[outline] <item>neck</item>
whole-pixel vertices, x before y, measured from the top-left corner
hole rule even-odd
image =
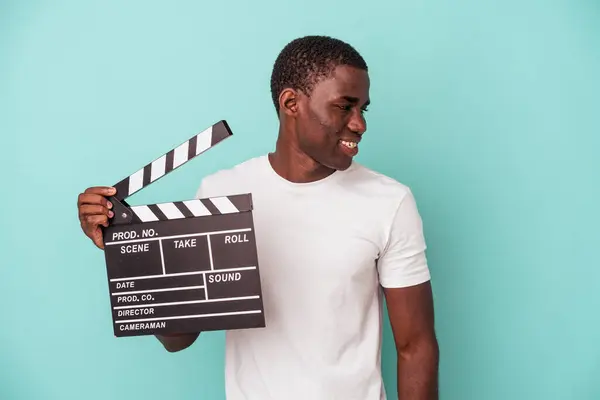
[[[276,173],[288,181],[296,183],[307,183],[317,181],[330,175],[336,171],[321,164],[320,164],[301,150],[294,139],[296,137],[295,132],[288,127],[284,127],[282,123],[279,130],[279,134],[276,143],[276,149],[268,155],[272,167]]]

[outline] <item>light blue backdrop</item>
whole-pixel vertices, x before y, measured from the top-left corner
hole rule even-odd
[[[0,399],[223,399],[223,334],[207,334],[185,353],[167,354],[153,338],[116,339],[112,335],[103,255],[80,232],[76,212],[77,193],[91,185],[110,185],[220,118],[228,119],[236,136],[130,200],[136,203],[192,198],[201,176],[273,149],[277,125],[269,94],[269,75],[276,54],[287,41],[304,34],[330,34],[351,42],[363,53],[371,68],[373,104],[368,114],[369,128],[358,160],[413,187],[425,222],[434,285],[441,358],[441,398],[445,400],[591,400],[600,398],[600,288],[599,178],[600,118],[600,4],[593,0],[565,1],[354,1],[335,2],[215,1],[149,2],[145,1],[0,1],[0,129],[3,147],[2,238],[0,289]],[[384,371],[388,391],[395,394],[395,356],[390,330],[385,326]]]

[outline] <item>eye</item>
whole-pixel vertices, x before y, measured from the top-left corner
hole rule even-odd
[[[350,104],[337,104],[336,107],[337,107],[345,112],[350,112],[355,106],[356,105]],[[368,107],[366,106],[360,109],[361,114],[363,114],[367,112],[368,111]]]

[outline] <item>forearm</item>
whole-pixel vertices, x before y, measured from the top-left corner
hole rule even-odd
[[[438,380],[439,350],[436,338],[428,338],[409,344],[398,353],[397,375],[397,388],[399,400],[438,400]]]
[[[200,333],[189,333],[185,334],[180,334],[158,335],[154,336],[160,341],[167,351],[171,352],[175,352],[183,350],[190,346],[196,340]]]

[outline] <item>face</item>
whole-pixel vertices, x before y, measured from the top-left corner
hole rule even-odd
[[[339,66],[334,71],[331,76],[315,85],[309,97],[302,94],[297,95],[297,111],[295,117],[296,144],[300,150],[318,163],[328,168],[338,170],[345,170],[350,166],[353,158],[358,152],[358,144],[367,127],[364,114],[369,103],[369,77],[366,71],[347,66]]]

